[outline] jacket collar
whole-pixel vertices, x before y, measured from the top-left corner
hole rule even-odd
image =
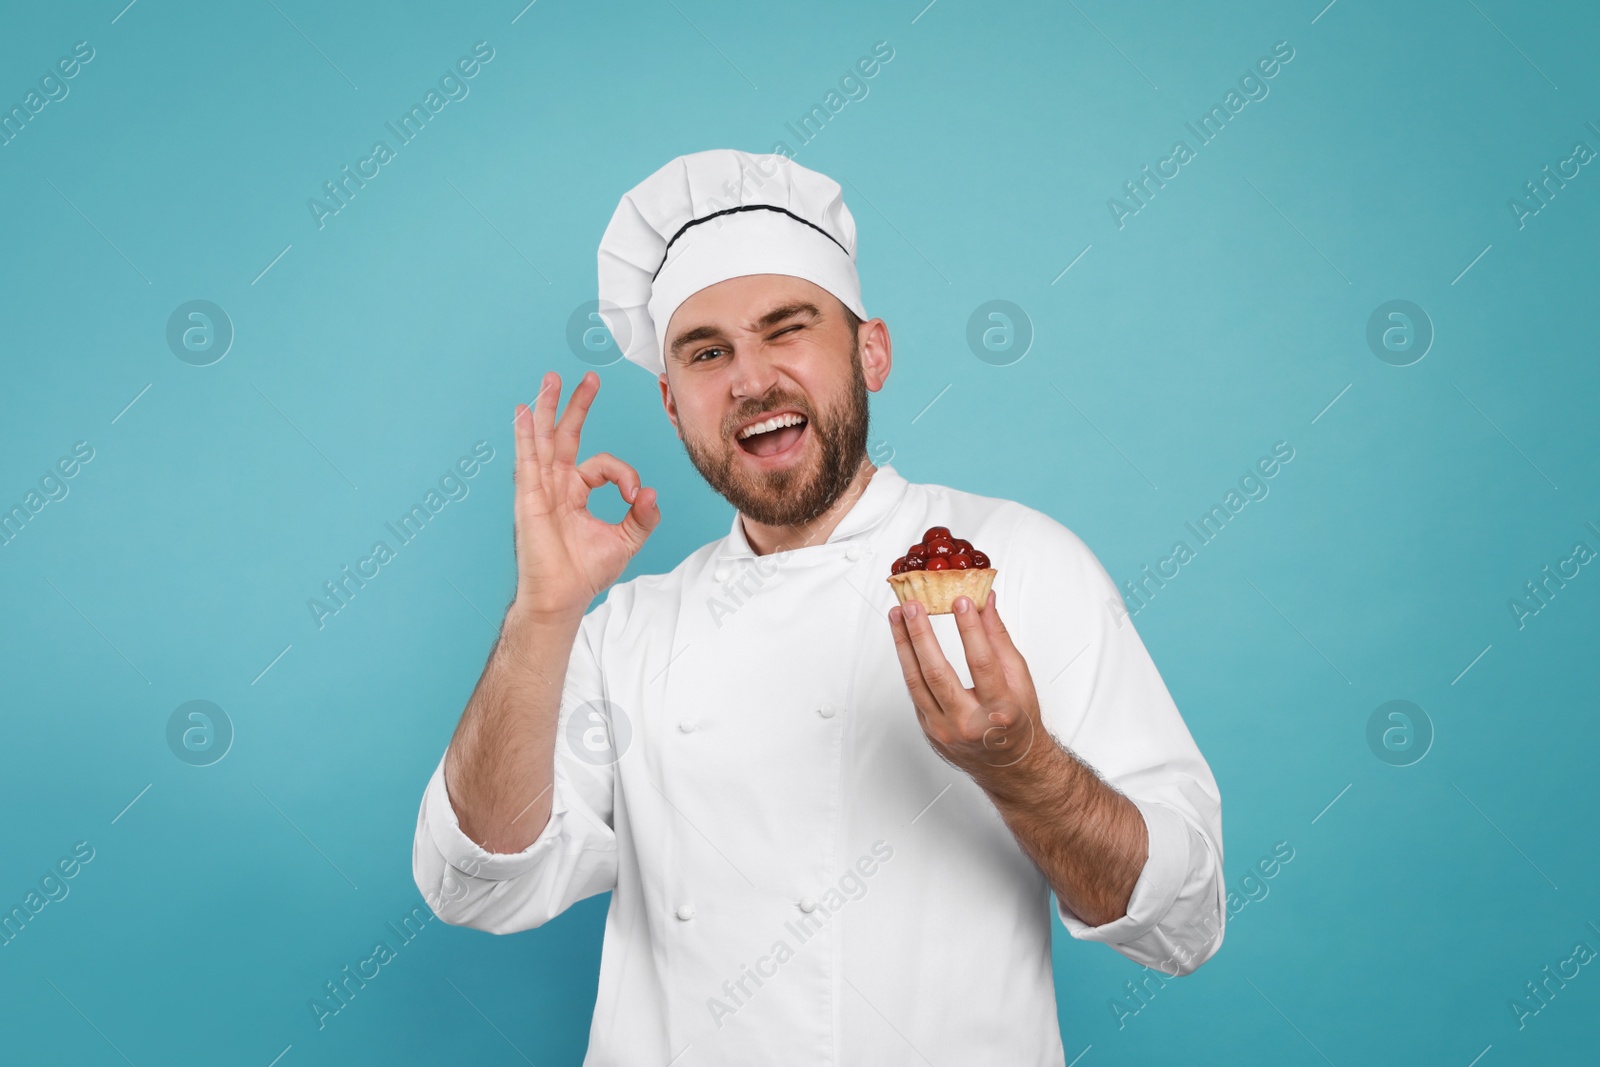
[[[890,464],[878,466],[862,494],[851,507],[824,543],[795,551],[806,551],[861,538],[871,533],[893,512],[902,499],[909,484]],[[736,510],[729,533],[716,554],[716,559],[756,558],[756,554],[746,538],[740,515]],[[785,550],[771,554],[781,560],[791,554]]]

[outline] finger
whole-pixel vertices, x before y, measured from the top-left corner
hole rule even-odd
[[[661,517],[655,490],[649,487],[641,487],[637,492],[632,505],[620,524],[621,532],[635,552],[640,548],[651,533],[659,524]]]
[[[561,377],[554,372],[548,372],[542,377],[540,390],[532,408],[534,441],[538,456],[538,464],[542,472],[548,475],[553,472],[554,452],[553,434],[556,410],[561,390]]]
[[[906,631],[906,618],[899,608],[890,608],[890,637],[894,637],[894,652],[901,662],[901,672],[906,678],[906,690],[910,695],[910,709],[917,713],[917,724],[931,741],[934,735],[928,732],[928,713],[922,711],[924,704],[933,704],[933,693],[928,693],[928,686],[922,679],[922,667],[917,666],[917,654],[910,650],[910,635]]]
[[[632,466],[608,453],[602,452],[596,454],[577,466],[576,470],[589,490],[597,489],[608,482],[617,485],[623,498],[632,505],[619,524],[619,529],[635,552],[661,521],[655,491],[642,486],[640,476]]]
[[[1031,678],[1025,659],[1013,643],[1011,636],[1000,615],[997,604],[997,594],[991,589],[987,595],[985,609],[978,613],[996,656],[1008,672],[1020,679]]]
[[[927,716],[937,708],[937,702],[923,676],[920,663],[912,646],[905,619],[904,608],[898,606],[890,609],[889,618],[897,656],[901,665],[904,680],[918,714],[919,721],[926,731],[928,727]]]
[[[516,465],[514,469],[514,487],[519,498],[541,500],[543,496],[541,475],[534,438],[532,413],[527,405],[518,403],[515,408],[514,425],[514,434],[516,446]]]
[[[983,704],[992,706],[1007,698],[1009,689],[1006,673],[992,645],[986,624],[978,618],[981,614],[969,596],[957,596],[954,604],[956,621],[978,701]]]
[[[591,370],[585,372],[568,400],[567,406],[555,428],[553,440],[555,447],[552,463],[555,468],[564,468],[573,464],[578,452],[582,426],[593,400],[599,389],[600,379],[596,371]]]
[[[936,703],[940,715],[968,715],[977,705],[977,701],[966,689],[944,655],[932,628],[931,621],[923,604],[909,599],[903,607],[905,625],[923,678]]]
[[[577,465],[576,470],[589,490],[595,490],[609,482],[617,486],[625,502],[632,502],[642,482],[635,468],[607,452],[599,452]]]

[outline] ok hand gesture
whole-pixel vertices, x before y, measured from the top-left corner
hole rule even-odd
[[[654,489],[642,487],[635,468],[604,451],[576,464],[583,422],[600,385],[599,375],[591,369],[579,380],[558,423],[555,416],[562,383],[559,374],[546,373],[532,411],[523,403],[516,407],[515,536],[518,574],[517,603],[535,618],[568,619],[582,615],[594,597],[614,583],[661,519]],[[616,485],[630,508],[619,524],[609,524],[586,509],[589,493],[609,482]]]

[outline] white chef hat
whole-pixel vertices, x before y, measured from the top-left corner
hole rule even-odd
[[[862,319],[866,319],[855,260],[856,229],[838,183],[779,154],[749,154],[729,148],[683,155],[666,164],[622,197],[598,245],[599,311],[626,358],[657,375],[664,372],[665,333],[673,312],[691,295],[721,280],[755,274],[783,274],[803,278],[830,292]]]

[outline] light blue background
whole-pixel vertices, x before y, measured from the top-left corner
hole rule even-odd
[[[798,148],[797,160],[841,180],[858,223],[865,304],[892,329],[896,369],[873,403],[873,442],[906,477],[1022,500],[1080,534],[1119,582],[1158,560],[1278,440],[1296,457],[1135,619],[1222,788],[1230,887],[1283,840],[1296,855],[1230,923],[1221,954],[1119,1025],[1109,1003],[1138,968],[1107,948],[1057,937],[1062,1040],[1080,1064],[1545,1064],[1595,1056],[1600,977],[1591,963],[1520,1030],[1508,1001],[1582,940],[1600,949],[1596,808],[1596,567],[1589,566],[1520,630],[1506,602],[1600,523],[1593,316],[1600,175],[1591,164],[1520,230],[1506,202],[1581,139],[1600,150],[1599,20],[1587,5],[1305,3],[982,5],[953,0],[770,7],[720,2],[317,5],[299,0],[10,6],[0,41],[0,101],[9,109],[80,39],[96,56],[1,154],[1,504],[8,508],[81,439],[96,455],[1,553],[6,823],[0,902],[12,907],[81,839],[96,855],[0,954],[0,1060],[25,1063],[580,1063],[593,1004],[605,896],[521,936],[499,938],[434,922],[319,1032],[307,1002],[421,901],[409,871],[417,802],[485,658],[513,582],[509,508],[512,407],[553,367],[570,387],[587,367],[565,343],[568,316],[595,293],[595,245],[620,195],[673,156],[712,147]],[[584,446],[628,458],[660,492],[664,522],[627,574],[663,571],[725,530],[732,514],[688,466],[648,377],[626,362],[606,367]],[[480,39],[496,58],[322,230],[305,204]],[[1295,50],[1270,87],[1120,230],[1106,204],[1281,39]],[[481,439],[496,458],[320,631],[305,604]],[[221,304],[237,332],[226,358],[197,369],[168,350],[167,317],[192,298]],[[1420,363],[1391,367],[1366,346],[1367,317],[1392,298],[1424,307],[1437,335]],[[168,716],[194,698],[225,708],[237,735],[220,763],[186,766],[166,746]],[[1437,734],[1421,762],[1395,768],[1367,747],[1367,718],[1391,698],[1420,704]],[[1036,335],[1024,359],[995,367],[967,348],[967,317],[992,298],[1021,305]],[[786,130],[880,40],[895,55],[808,145]]]

